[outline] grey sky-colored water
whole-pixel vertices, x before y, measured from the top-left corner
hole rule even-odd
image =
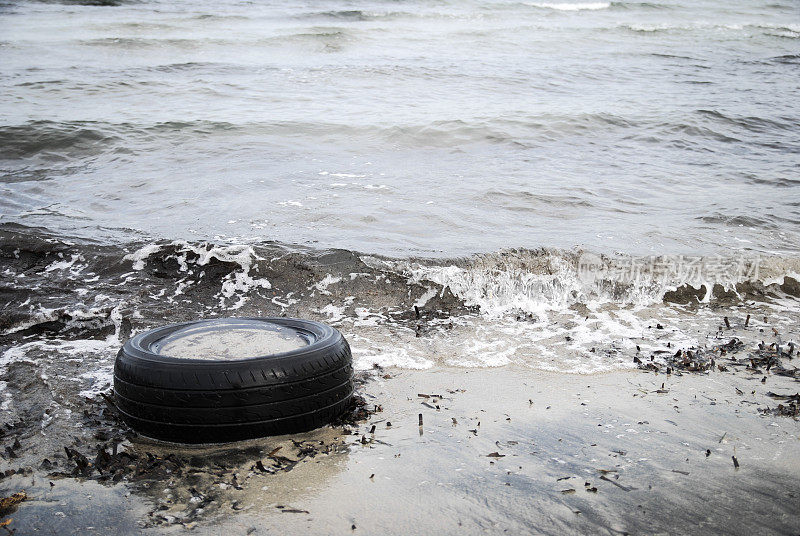
[[[121,2],[101,6],[76,3],[4,2],[0,8],[0,220],[42,226],[64,233],[123,241],[145,237],[225,241],[273,241],[399,255],[457,255],[515,247],[580,247],[637,254],[760,252],[792,254],[800,247],[800,83],[800,5],[797,1],[531,2],[434,1],[213,2]]]

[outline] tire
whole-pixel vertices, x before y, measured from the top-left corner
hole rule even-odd
[[[124,421],[143,435],[160,440],[183,443],[218,443],[305,431],[328,424],[349,407],[354,391],[352,357],[348,343],[338,331],[321,323],[291,318],[248,318],[235,321],[266,322],[293,329],[310,342],[306,347],[266,356],[221,360],[175,358],[158,354],[154,349],[158,342],[177,331],[209,321],[196,321],[159,328],[137,335],[124,344],[117,356],[114,369],[114,400]]]

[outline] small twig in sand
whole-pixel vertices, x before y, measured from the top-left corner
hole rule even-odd
[[[600,475],[600,479],[611,483],[626,492],[636,489],[631,487],[625,486],[609,478],[604,475]]]

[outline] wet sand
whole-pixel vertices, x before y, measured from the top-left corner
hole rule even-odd
[[[326,428],[306,434],[204,448],[183,448],[136,438],[119,446],[132,452],[147,452],[157,460],[172,455],[195,464],[155,479],[102,484],[81,478],[51,478],[40,468],[25,476],[13,475],[0,482],[3,496],[24,489],[29,497],[11,517],[18,533],[157,533],[240,534],[342,534],[613,533],[796,534],[800,527],[800,423],[793,418],[762,413],[780,403],[766,393],[794,394],[799,386],[793,378],[747,372],[670,375],[641,371],[586,375],[544,373],[511,366],[494,369],[385,370],[376,372],[360,389],[366,401],[381,409],[359,424]],[[17,460],[3,460],[4,468],[41,456],[39,448],[32,447]],[[320,447],[312,456],[301,454],[312,444]],[[287,461],[302,460],[288,469]],[[264,471],[253,465],[261,459]]]

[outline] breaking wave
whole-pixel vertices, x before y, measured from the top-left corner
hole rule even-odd
[[[100,279],[97,263],[108,275],[137,277],[153,287],[175,286],[173,296],[189,295],[191,287],[203,290],[203,295],[224,310],[238,310],[260,293],[268,293],[271,302],[284,312],[303,295],[325,296],[328,301],[356,299],[367,307],[406,310],[425,306],[435,298],[450,297],[453,306],[490,316],[557,310],[598,302],[638,306],[668,303],[709,303],[720,300],[740,302],[769,294],[795,293],[800,279],[800,258],[748,256],[663,256],[633,257],[551,249],[514,249],[453,259],[391,258],[344,250],[314,250],[279,244],[224,244],[178,241],[152,243],[127,251],[119,246],[100,248],[50,240],[45,244],[8,231],[2,246],[7,265],[8,288],[31,291],[37,287],[16,285],[34,262],[48,280],[93,283]],[[53,321],[52,312],[44,315],[42,320]]]
[[[387,366],[407,368],[504,366],[510,364],[555,371],[590,373],[634,367],[636,353],[705,344],[699,333],[713,333],[720,329],[720,308],[726,308],[735,326],[745,323],[741,310],[783,329],[789,338],[800,310],[800,259],[780,257],[632,257],[600,255],[584,251],[514,249],[456,259],[391,258],[345,250],[317,250],[281,244],[226,244],[174,241],[130,245],[98,245],[60,239],[26,228],[7,226],[0,231],[3,285],[0,295],[0,351],[24,344],[31,339],[66,341],[82,351],[103,347],[103,360],[87,354],[91,377],[104,378],[115,346],[137,331],[167,323],[221,316],[293,316],[320,320],[341,329],[351,344],[357,369]]]

